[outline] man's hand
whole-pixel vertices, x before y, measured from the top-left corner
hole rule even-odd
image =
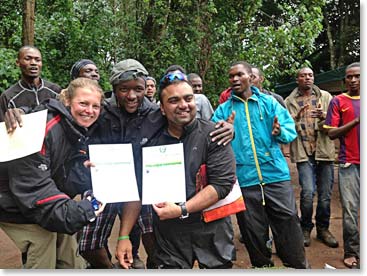
[[[164,220],[168,219],[177,218],[181,215],[181,207],[175,204],[176,203],[166,202],[162,202],[164,203],[152,204],[153,208],[157,214],[159,216],[160,220]]]
[[[318,118],[322,120],[325,119],[326,115],[326,111],[324,114],[322,107],[321,108],[321,103],[319,103],[316,109],[310,111],[310,116],[313,118]]]
[[[131,241],[128,239],[124,240],[119,240],[117,243],[116,251],[115,256],[122,268],[127,269],[131,268],[133,262],[132,247]]]
[[[278,118],[276,115],[274,118],[272,130],[272,135],[275,136],[279,135],[281,131],[279,121],[278,123]]]
[[[231,124],[233,125],[235,118],[236,112],[234,111],[232,111],[231,115],[228,117],[226,121]]]
[[[86,162],[85,160],[83,164],[84,166],[84,167],[88,168],[95,167],[95,164],[90,161],[91,160],[86,160]]]
[[[297,114],[295,118],[297,121],[302,117],[307,109],[309,109],[310,105],[309,107],[309,104],[307,104],[302,107],[301,108]]]
[[[234,134],[234,129],[233,124],[235,116],[235,111],[233,111],[231,115],[227,118],[227,122],[225,121],[219,121],[215,126],[217,130],[214,131],[210,133],[211,138],[212,136],[212,141],[214,142],[218,140],[218,145],[219,145],[223,144],[224,146],[231,142],[233,140]]]
[[[24,111],[22,109],[14,108],[12,109],[8,109],[5,114],[4,119],[5,124],[7,129],[7,132],[10,134],[16,130],[18,123],[21,128],[23,125],[21,115],[24,115]]]

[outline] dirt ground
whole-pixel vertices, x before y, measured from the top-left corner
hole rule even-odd
[[[313,270],[314,269],[323,269],[328,265],[337,269],[347,269],[343,264],[342,216],[337,184],[337,166],[335,169],[335,182],[333,188],[331,208],[331,217],[330,230],[339,242],[339,248],[330,248],[323,244],[323,243],[316,239],[316,230],[314,229],[311,234],[311,246],[306,248],[306,255]],[[20,268],[21,266],[20,252],[0,228],[0,268],[4,269],[13,268]],[[235,232],[235,243],[237,254],[237,261],[234,262],[233,269],[246,269],[251,267],[248,255],[245,246],[239,242],[239,232],[235,216],[233,216],[232,219]],[[299,207],[299,188],[295,164],[291,164],[287,157],[291,171],[292,179],[292,183],[296,194],[298,207]],[[118,219],[115,224],[109,244],[111,250],[114,250],[118,234]],[[282,267],[282,263],[277,257],[273,246],[273,256],[276,267]],[[141,244],[140,249],[140,255],[143,260],[147,258],[143,247]]]

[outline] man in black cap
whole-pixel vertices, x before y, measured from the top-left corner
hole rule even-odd
[[[113,67],[110,82],[113,87],[113,92],[112,96],[109,100],[110,105],[110,111],[120,117],[122,127],[121,132],[122,141],[133,144],[136,175],[139,188],[141,190],[141,148],[140,143],[148,139],[142,136],[141,127],[148,114],[159,110],[158,105],[152,102],[145,96],[148,74],[148,72],[141,63],[133,59],[127,59],[118,63]],[[138,252],[140,241],[140,230],[138,225],[136,224],[131,231],[129,236],[132,246],[133,261],[132,268],[144,268],[144,263],[142,263],[139,257]],[[139,224],[144,232],[152,226],[147,225]],[[145,247],[149,259],[151,259],[150,253],[154,249]],[[159,120],[157,124],[152,124],[150,129],[159,128]],[[118,243],[124,243],[124,241],[118,241]],[[142,207],[145,211],[145,206]]]
[[[78,61],[72,66],[70,73],[72,81],[73,80],[79,77],[83,77],[91,79],[98,81],[100,80],[100,76],[99,71],[96,65],[92,60],[86,59],[82,59]]]

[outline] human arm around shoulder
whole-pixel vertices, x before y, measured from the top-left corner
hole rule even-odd
[[[216,115],[213,114],[212,119],[212,121],[216,122],[216,130],[211,132],[210,135],[212,137],[212,141],[215,142],[217,141],[218,145],[226,145],[230,143],[234,138],[235,136],[234,123],[235,115],[235,111],[234,111],[224,119],[220,119],[223,118],[223,110],[216,112]]]

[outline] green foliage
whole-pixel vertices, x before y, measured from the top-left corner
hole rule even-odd
[[[0,65],[1,63],[0,70],[0,94],[5,90],[15,83],[19,78],[19,71],[15,63],[16,55],[17,57],[17,52],[11,49],[1,48],[0,49]]]
[[[296,71],[301,67],[309,64],[307,58],[315,49],[314,44],[317,37],[322,29],[322,21],[323,17],[321,11],[324,1],[318,1],[317,7],[315,4],[316,0],[311,2],[308,7],[305,1],[297,5],[296,10],[294,6],[286,3],[278,4],[278,12],[280,12],[280,20],[270,25],[260,26],[256,29],[250,28],[247,30],[252,38],[245,46],[245,50],[243,53],[243,59],[248,60],[263,69],[266,77],[271,84],[269,88],[273,88],[276,83],[281,83],[294,76]]]
[[[214,104],[217,103],[219,93],[229,86],[227,74],[229,64],[236,60],[245,60],[263,69],[267,80],[266,85],[270,90],[278,83],[285,82],[293,78],[295,70],[301,66],[315,62],[318,50],[316,40],[323,31],[323,15],[326,9],[333,7],[329,0],[241,0],[203,0],[199,1],[185,0],[146,0],[140,1],[126,0],[122,1],[110,0],[36,0],[35,40],[43,55],[43,77],[65,87],[70,79],[69,71],[74,62],[83,58],[92,59],[100,69],[102,89],[110,90],[109,77],[111,66],[115,63],[126,58],[135,58],[143,63],[152,76],[159,80],[167,67],[173,64],[180,64],[189,72],[195,72],[202,76],[204,83],[204,91]],[[14,54],[21,45],[21,23],[22,1],[3,0],[0,9],[1,20],[0,24],[1,70],[1,90],[13,83],[17,78],[16,68],[4,70],[6,64],[14,64]],[[336,15],[330,11],[330,18]]]

